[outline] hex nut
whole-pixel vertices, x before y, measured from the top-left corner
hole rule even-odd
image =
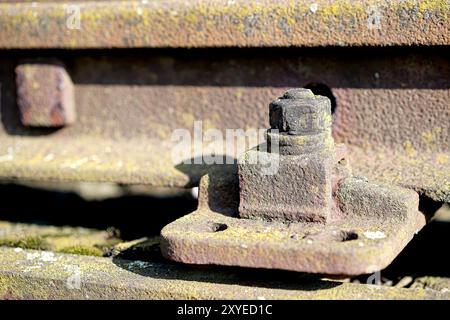
[[[295,89],[288,91],[280,98],[270,103],[269,108],[270,125],[272,129],[277,129],[281,132],[286,132],[292,135],[307,135],[316,134],[327,130],[331,128],[331,102],[327,97],[319,96],[315,96],[309,89]]]

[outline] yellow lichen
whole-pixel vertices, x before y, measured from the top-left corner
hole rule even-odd
[[[436,158],[436,162],[441,165],[444,164],[448,163],[450,156],[447,154],[443,154],[439,153],[441,154],[437,154]]]
[[[417,152],[413,146],[411,142],[412,141],[406,141],[404,144],[404,148],[408,156],[413,157],[415,157],[417,154]]]
[[[182,113],[181,116],[182,124],[187,128],[191,128],[194,124],[195,118],[193,114],[189,113]]]
[[[436,142],[439,136],[442,131],[442,128],[438,127],[436,127],[429,131],[427,131],[422,133],[422,137],[427,146],[427,147],[431,148]]]

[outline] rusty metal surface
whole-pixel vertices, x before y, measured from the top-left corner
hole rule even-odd
[[[58,131],[26,128],[21,123],[15,100],[14,69],[18,58],[34,56],[36,52],[2,52],[0,60],[1,115],[0,138],[0,176],[39,179],[109,181],[174,186],[195,185],[206,169],[199,166],[180,166],[170,160],[171,134],[177,127],[192,130],[194,120],[203,120],[204,130],[211,128],[267,128],[266,103],[289,87],[305,86],[310,83],[323,83],[329,87],[337,100],[333,124],[333,134],[336,141],[346,143],[352,158],[355,174],[410,187],[436,200],[449,202],[450,142],[449,74],[448,47],[435,48],[384,48],[283,49],[160,50],[95,52],[76,51],[51,53],[65,63],[74,83],[78,120],[71,126]],[[187,151],[186,158],[198,156]],[[109,152],[111,147],[118,152]]]
[[[332,184],[333,179],[338,183],[340,179],[333,177],[334,173],[344,171],[335,168],[340,166],[339,161],[345,160],[346,154],[337,157],[334,142],[331,135],[331,103],[329,99],[323,96],[316,95],[309,89],[293,89],[287,91],[279,98],[269,104],[269,120],[271,127],[267,132],[267,142],[256,147],[246,152],[239,158],[238,164],[239,184],[240,188],[239,213],[240,218],[257,218],[268,220],[327,223],[332,217],[332,192],[337,187]]]
[[[373,214],[354,214],[348,219],[344,219],[324,225],[311,223],[286,223],[238,218],[239,189],[237,175],[231,170],[207,176],[202,179],[198,210],[171,223],[161,231],[163,256],[173,260],[191,264],[209,264],[281,269],[288,270],[339,275],[355,275],[374,272],[386,268],[425,223],[425,216],[416,209],[405,210],[391,214],[387,208],[379,210],[373,208]],[[392,195],[402,191],[387,188]],[[386,203],[392,203],[387,195]],[[367,195],[364,191],[360,196],[363,197]],[[376,200],[370,196],[366,199]]]
[[[419,197],[417,193],[407,189],[370,183],[366,178],[352,176],[348,156],[343,147],[336,147],[331,136],[331,104],[329,98],[314,95],[310,89],[291,89],[269,104],[271,129],[271,148],[267,149],[263,143],[245,152],[239,159],[236,173],[231,169],[225,173],[207,174],[200,185],[200,205],[197,211],[170,224],[162,230],[162,251],[165,256],[174,260],[194,264],[211,264],[269,268],[324,274],[343,275],[365,274],[380,270],[389,265],[408,242],[425,225],[425,215],[419,211]],[[225,193],[232,200],[227,203]]]
[[[209,169],[200,165],[187,169],[183,168],[178,169],[173,165],[170,157],[171,151],[170,145],[166,145],[157,139],[147,139],[143,140],[131,139],[111,140],[94,138],[87,136],[81,136],[73,139],[55,138],[50,139],[46,137],[39,138],[33,137],[2,137],[0,145],[0,176],[31,180],[85,181],[98,182],[112,182],[134,184],[147,184],[156,186],[183,187],[198,183],[198,179]]]
[[[19,3],[0,3],[0,48],[114,48],[149,47],[227,47],[324,46],[352,46],[444,45],[450,42],[449,3],[445,0],[433,0],[425,1],[413,0],[399,1],[371,0],[355,1],[351,0],[283,1],[265,0],[252,1],[240,0],[197,0],[191,1],[174,0],[170,1],[71,1]],[[67,9],[67,5],[76,5],[80,13],[80,28],[69,27],[75,11]]]
[[[300,275],[261,270],[257,271],[236,270],[212,268],[205,272],[205,268],[194,268],[161,261],[155,262],[134,261],[93,257],[28,250],[19,250],[12,248],[0,248],[0,298],[9,299],[195,299],[321,299],[450,299],[449,293],[420,288],[410,289],[360,284],[345,283]],[[79,278],[80,287],[76,286]]]
[[[382,149],[372,150],[357,148],[352,148],[348,151],[352,160],[353,173],[356,175],[365,176],[374,181],[378,181],[383,183],[397,185],[417,191],[421,195],[428,197],[436,201],[450,203],[450,179],[449,152],[427,153],[420,154],[418,150],[416,156],[412,156],[396,150]]]
[[[44,61],[35,60],[33,61],[25,62],[18,65],[15,70],[16,74],[17,102],[20,111],[22,124],[25,126],[38,127],[61,127],[73,123],[75,119],[74,93],[73,84],[63,64],[58,61]]]

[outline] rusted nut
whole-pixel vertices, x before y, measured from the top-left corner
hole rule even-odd
[[[280,98],[272,102],[269,106],[269,113],[271,129],[276,129],[281,132],[285,132],[291,135],[308,135],[320,133],[331,129],[331,102],[327,97],[319,96],[315,96],[311,90],[305,89],[294,89],[288,91]]]
[[[322,150],[332,151],[333,141],[331,134],[331,105],[330,101],[327,97],[319,96],[315,96],[311,90],[307,89],[293,89],[288,91],[280,98],[269,104],[269,113],[271,129],[267,132],[266,136],[269,150],[272,152],[274,143],[279,147],[279,153],[285,155],[291,155],[318,152]]]
[[[61,62],[53,60],[49,61],[36,61],[19,64],[16,68],[17,102],[20,112],[22,125],[32,127],[62,127],[74,123],[76,118],[73,83],[64,66]]]

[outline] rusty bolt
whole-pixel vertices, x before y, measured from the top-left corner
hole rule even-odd
[[[331,104],[329,98],[314,95],[311,90],[302,88],[289,90],[280,98],[269,104],[269,113],[271,129],[267,133],[267,138],[269,150],[273,150],[273,144],[276,143],[279,147],[279,152],[284,155],[293,154],[300,154],[330,150],[333,145],[333,140],[331,136]]]
[[[76,116],[74,102],[74,90],[72,81],[65,68],[61,62],[52,60],[42,61],[43,60],[19,64],[16,68],[17,102],[20,111],[22,124],[31,127],[61,127],[75,122]]]
[[[315,96],[310,89],[293,89],[288,91],[280,98],[272,102],[269,107],[270,124],[272,129],[277,129],[281,132],[287,132],[288,134],[295,135],[319,133],[328,130],[331,126],[331,104],[328,98],[321,96]]]
[[[345,176],[345,170],[336,170],[336,152],[331,134],[331,104],[328,98],[314,95],[309,89],[294,89],[288,91],[280,98],[272,102],[269,107],[271,129],[267,133],[267,140],[269,148],[269,153],[260,155],[268,158],[272,161],[278,161],[278,169],[275,174],[267,175],[261,169],[266,163],[254,163],[249,160],[258,158],[252,154],[265,151],[250,150],[241,158],[238,167],[240,186],[240,201],[239,214],[241,218],[256,218],[260,219],[326,223],[330,217],[332,208],[332,189],[334,181],[332,176],[337,172]],[[278,151],[273,150],[273,144],[277,142]]]

